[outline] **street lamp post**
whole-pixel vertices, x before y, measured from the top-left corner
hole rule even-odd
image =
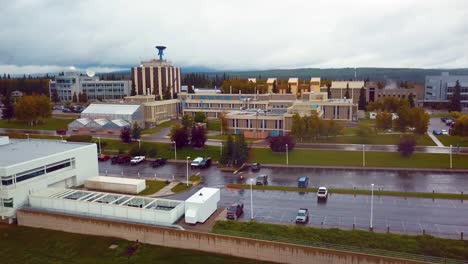
[[[253,181],[255,180],[251,179],[249,180],[250,182],[250,195],[251,211],[251,219],[252,221],[254,217],[253,216]]]
[[[370,224],[370,231],[373,231],[373,195],[374,185],[372,182],[371,187],[371,209]]]
[[[177,160],[177,151],[176,142],[174,141],[171,142],[175,145],[174,146],[175,160]]]
[[[100,156],[102,153],[101,147],[101,143],[100,139],[102,138],[98,137],[97,136],[98,140],[99,152]]]
[[[363,149],[363,165],[361,166],[365,167],[365,145],[364,144],[362,145]]]
[[[450,145],[450,167],[452,170],[452,164],[453,166],[452,161],[452,145]]]
[[[186,183],[188,187],[189,185],[189,161],[190,157],[188,155],[186,158],[186,172],[187,181]]]
[[[286,148],[286,164],[288,165],[289,164],[288,149],[288,144],[285,144]]]

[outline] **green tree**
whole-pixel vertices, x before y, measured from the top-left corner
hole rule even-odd
[[[189,137],[188,130],[183,127],[178,127],[180,128],[175,128],[175,129],[171,134],[171,140],[175,142],[177,148],[181,148],[187,145],[189,141]]]
[[[188,114],[184,114],[181,121],[182,125],[183,128],[186,129],[191,129],[192,125],[193,127],[194,122],[192,116]]]
[[[456,119],[455,124],[452,129],[451,132],[452,135],[456,135],[461,137],[463,138],[468,136],[468,115],[463,115]]]
[[[312,113],[308,116],[304,116],[303,119],[304,129],[303,134],[303,138],[307,140],[307,141],[312,140],[316,140],[319,133],[320,124],[322,121],[318,116],[315,110],[310,112]]]
[[[132,127],[131,134],[132,132],[132,137],[135,141],[136,140],[141,138],[141,133],[142,129],[138,124],[137,122],[134,122]]]
[[[297,140],[301,142],[303,141],[305,124],[304,123],[304,118],[303,118],[297,113],[295,113],[292,117],[291,132],[292,136]]]
[[[4,106],[4,108],[2,112],[2,118],[8,120],[9,123],[10,119],[14,117],[14,106],[11,100],[11,96],[10,93],[7,92],[3,99],[2,98],[2,102]]]
[[[459,82],[457,79],[455,86],[453,90],[453,93],[451,98],[450,109],[449,111],[456,111],[461,112],[462,108],[461,103],[461,87]]]
[[[428,129],[430,118],[429,114],[426,113],[423,108],[412,108],[411,110],[412,122],[415,129],[414,132],[416,134],[422,135],[426,133]]]
[[[194,126],[192,127],[191,136],[191,143],[193,147],[200,148],[204,147],[205,143],[207,139],[207,135],[206,130],[203,126]]]
[[[386,130],[392,128],[392,114],[387,112],[379,112],[376,116],[376,129],[381,130]]]
[[[73,103],[77,103],[78,101],[77,95],[76,92],[74,92],[72,97],[72,101]]]
[[[52,114],[52,105],[49,98],[47,96],[43,95],[38,95],[40,96],[33,96],[35,102],[35,106],[38,114],[37,119],[38,119],[44,123],[45,119],[50,118]]]
[[[398,117],[396,120],[396,128],[397,130],[402,132],[406,132],[407,127],[413,124],[412,119],[412,115],[410,111],[410,107],[408,105],[404,104],[397,110]]]
[[[130,143],[131,141],[131,129],[128,127],[124,127],[121,129],[120,138],[122,141],[122,142],[126,143]]]
[[[201,112],[196,112],[193,119],[195,123],[204,123],[206,122],[206,118],[205,113]]]
[[[370,136],[373,134],[373,130],[372,127],[363,123],[359,123],[356,132],[357,136],[359,136],[359,140],[361,144],[365,144],[368,143],[369,137]]]
[[[220,163],[225,165],[228,164],[232,164],[231,161],[232,160],[233,148],[234,144],[232,135],[229,134],[226,140],[223,144],[223,149],[222,154],[220,159]]]
[[[366,97],[366,91],[364,87],[363,86],[360,90],[360,93],[358,107],[359,110],[366,110],[366,104],[367,106]]]
[[[246,162],[248,158],[248,146],[245,140],[245,138],[243,134],[238,134],[240,135],[237,135],[233,146],[232,161],[235,166],[239,166]]]
[[[450,117],[454,119],[452,120],[455,120],[459,118],[459,116],[460,118],[462,114],[460,112],[456,111],[452,111],[451,113],[450,111]]]
[[[415,107],[414,97],[413,93],[410,93],[408,97],[408,102],[411,108]]]
[[[349,83],[348,82],[346,88],[345,93],[345,97],[346,99],[350,99],[351,98],[350,95]]]
[[[52,101],[55,103],[60,102],[60,99],[58,95],[57,89],[55,89],[52,91],[52,95],[51,98],[52,96]]]

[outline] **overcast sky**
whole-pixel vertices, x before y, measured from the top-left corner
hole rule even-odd
[[[445,68],[468,67],[468,0],[443,0],[437,1],[423,0],[315,1],[307,0],[303,1],[209,0],[186,1],[134,0],[4,0],[0,6],[0,73],[33,73],[56,72],[73,65],[82,69],[91,66],[98,71],[126,68],[156,56],[155,45],[167,45],[166,58],[180,66],[202,66],[217,69],[229,69],[236,70],[313,67],[327,68],[350,67],[404,67]]]

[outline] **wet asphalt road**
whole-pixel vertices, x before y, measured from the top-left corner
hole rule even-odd
[[[269,175],[269,184],[273,185],[296,186],[296,181],[299,176],[309,176],[309,186],[313,187],[326,186],[330,188],[359,189],[370,189],[370,184],[374,183],[377,189],[403,191],[432,192],[432,191],[448,193],[468,193],[468,173],[441,173],[410,171],[373,171],[351,170],[315,169],[304,168],[269,168],[263,167],[259,172],[253,173],[249,171],[241,172],[246,178],[252,178],[263,173]],[[186,179],[186,163],[169,163],[162,167],[158,168],[152,168],[148,162],[135,166],[111,165],[109,160],[108,162],[99,162],[101,175],[105,175],[107,170],[107,175],[117,175],[131,177],[138,177],[138,172],[140,172],[140,177],[151,178],[155,177],[162,179],[172,179],[173,174],[175,179],[182,181]],[[236,183],[238,176],[231,173],[221,172],[214,166],[201,170],[191,170],[189,167],[189,175],[199,171],[205,186],[220,187],[228,183]]]

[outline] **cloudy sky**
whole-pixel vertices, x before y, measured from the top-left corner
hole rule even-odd
[[[371,0],[365,1],[303,0],[274,1],[270,0],[199,0],[195,1],[129,0],[4,0],[0,6],[0,73],[33,73],[56,72],[73,65],[81,69],[91,67],[98,71],[125,69],[156,56],[154,45],[167,45],[166,58],[180,66],[200,66],[217,69],[230,69],[235,70],[316,67],[324,68],[343,67],[404,67],[445,68],[468,67],[468,1],[462,0]]]

